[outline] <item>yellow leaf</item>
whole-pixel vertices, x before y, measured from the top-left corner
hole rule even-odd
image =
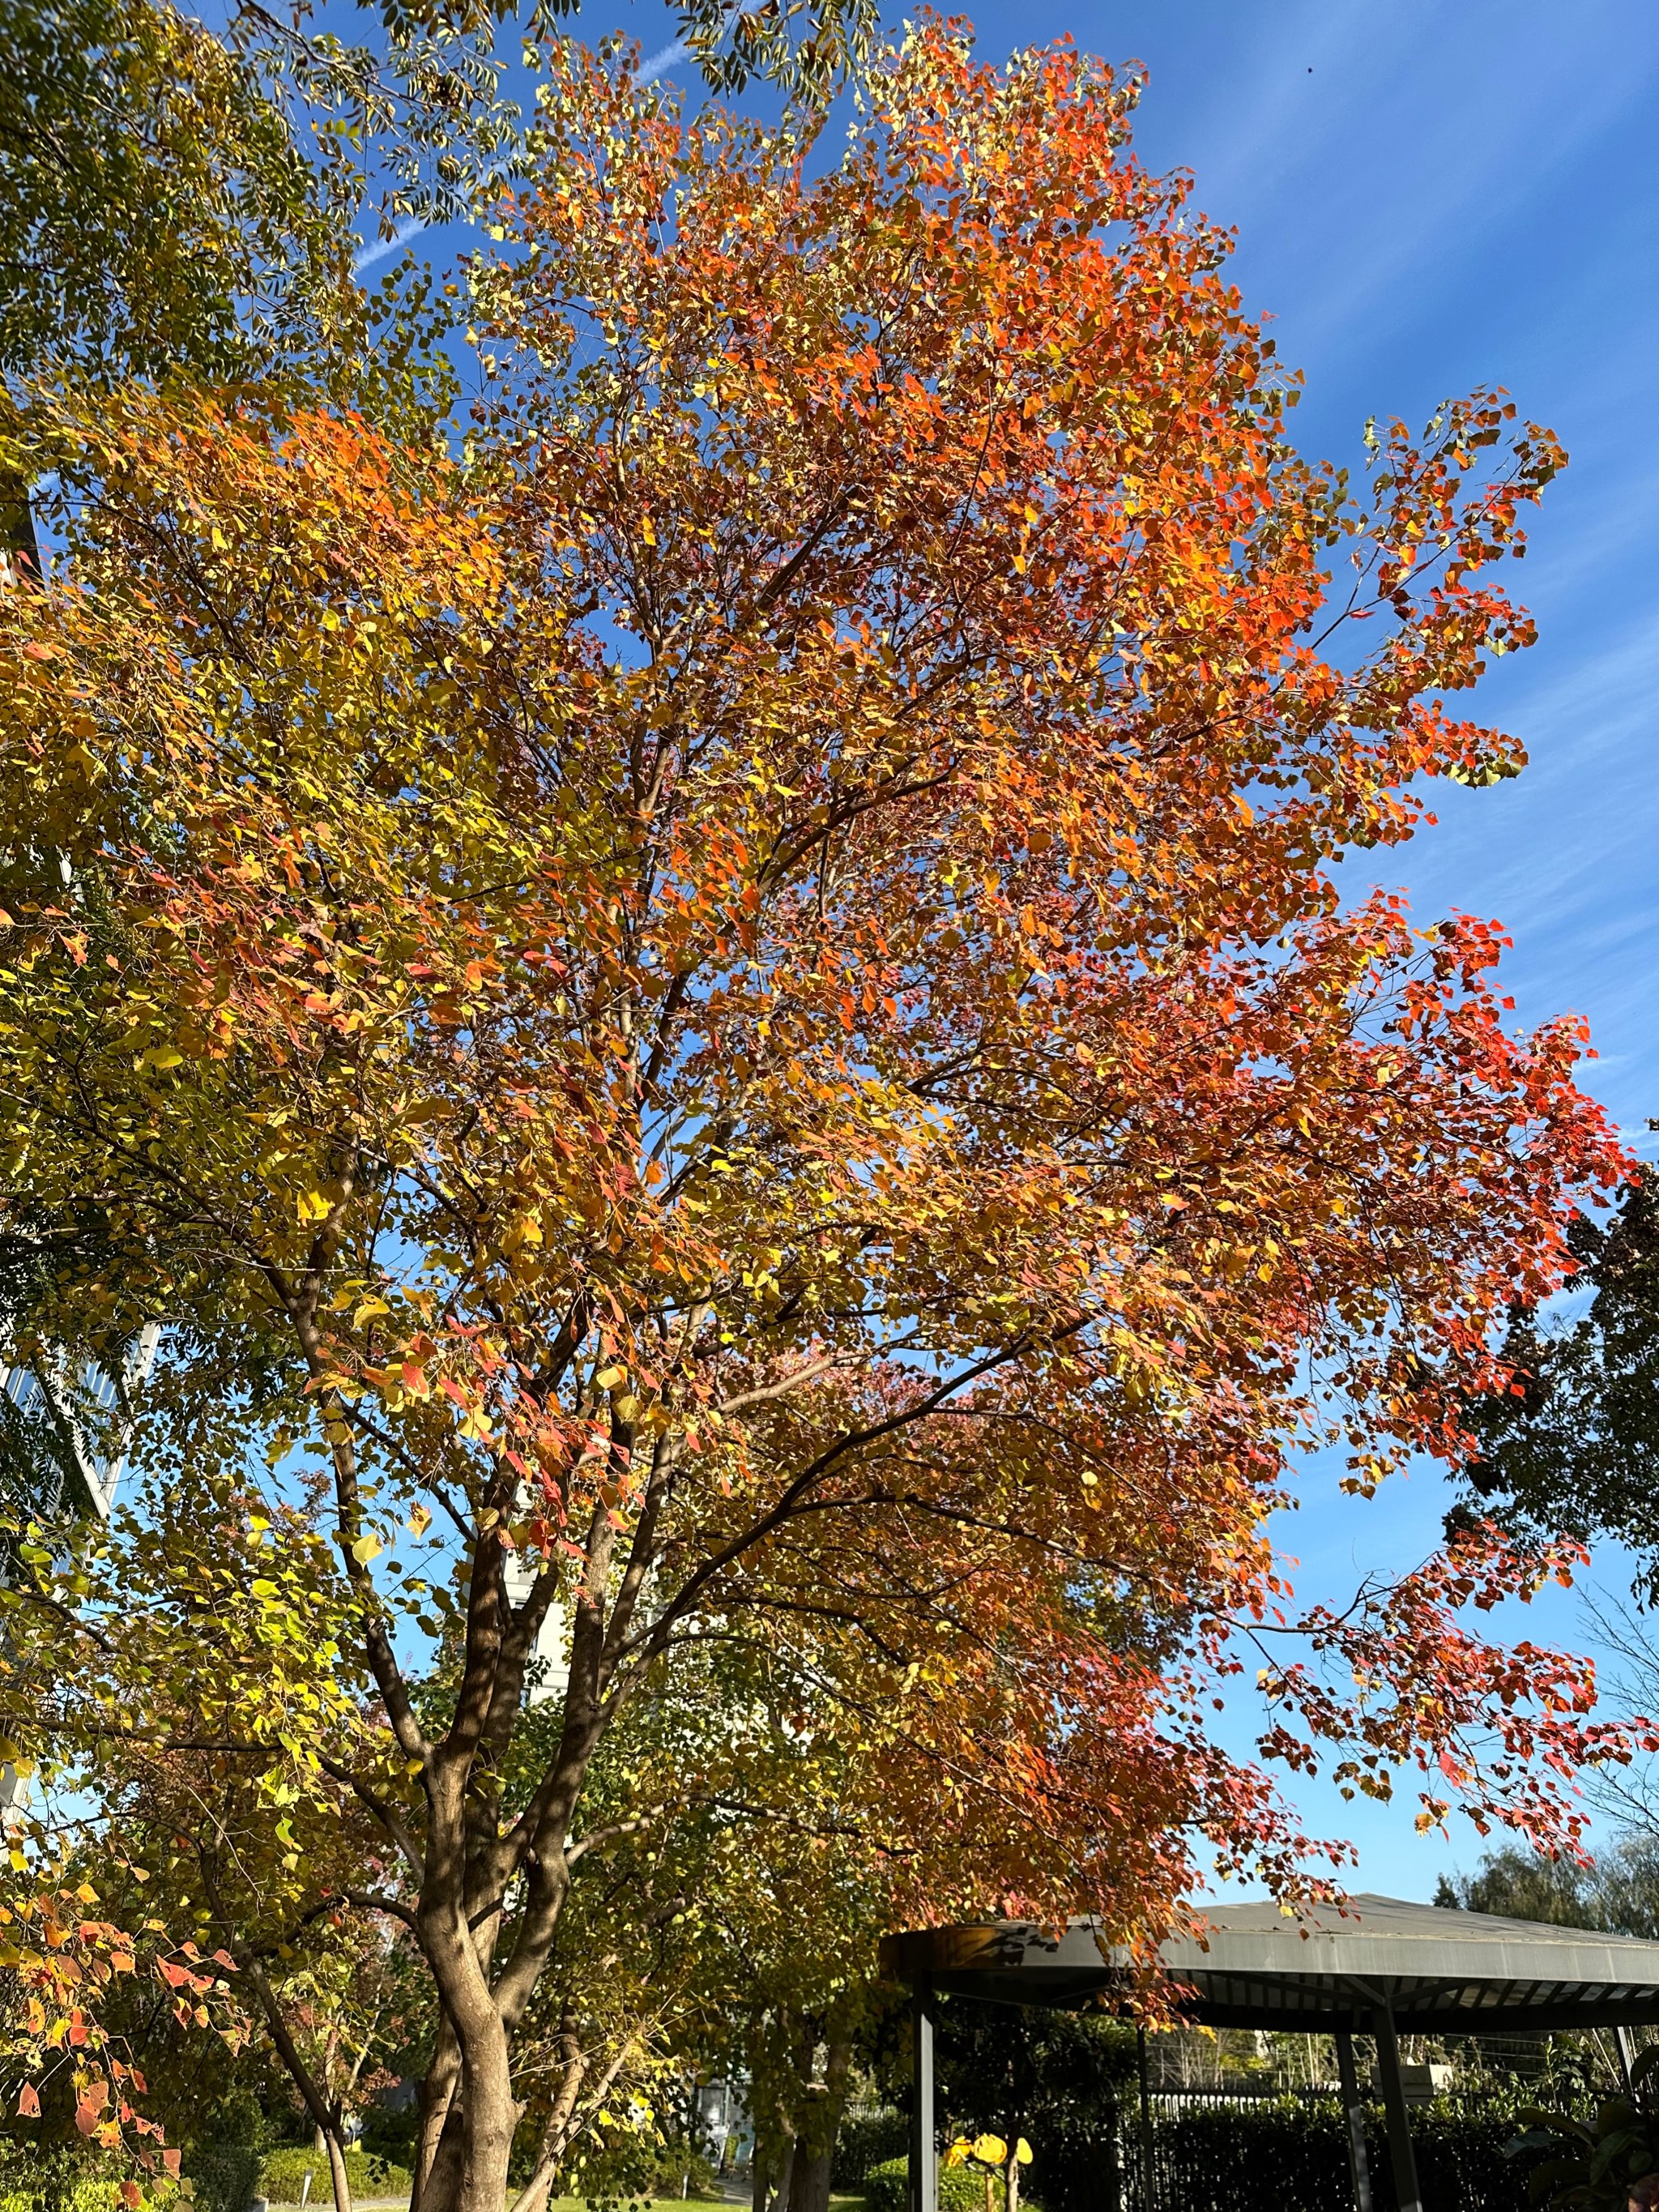
[[[409,1516],[408,1525],[412,1533],[417,1537],[422,1535],[431,1522],[432,1514],[423,1504],[417,1504],[412,1509]]]
[[[352,1557],[361,1565],[366,1565],[385,1548],[378,1534],[371,1532],[356,1540],[350,1547]]]

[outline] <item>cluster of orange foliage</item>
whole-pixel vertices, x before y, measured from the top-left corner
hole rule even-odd
[[[112,1922],[88,1916],[99,1899],[92,1887],[40,1877],[13,1841],[14,1864],[0,1894],[0,1972],[9,1981],[0,2045],[0,2069],[17,2084],[15,2113],[27,2121],[43,2118],[42,2089],[88,2141],[123,2154],[130,2170],[118,2186],[122,2203],[134,2207],[143,2201],[146,2179],[179,2176],[180,2152],[164,2146],[164,2129],[133,2102],[146,2094],[146,2081],[105,2018],[106,1998],[115,1977],[143,1973],[168,1996],[173,2016],[184,2029],[213,2028],[238,2048],[242,2028],[224,2006],[227,1956],[204,1960],[195,1943],[173,1944],[153,1921],[137,1939]]]

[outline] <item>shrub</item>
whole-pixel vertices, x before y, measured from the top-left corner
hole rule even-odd
[[[259,2165],[259,2191],[271,2202],[297,2206],[301,2200],[305,2173],[313,2175],[308,2203],[326,2207],[332,2203],[328,2156],[309,2146],[287,2146],[265,2153]],[[347,2177],[354,2197],[407,2195],[412,2185],[409,2171],[354,2146],[346,2154]]]
[[[200,2145],[185,2154],[183,2172],[194,2185],[196,2212],[245,2212],[257,2190],[260,2168],[260,2152],[250,2143],[218,2142]],[[324,2194],[329,2196],[325,2171]]]
[[[83,2145],[7,2142],[0,2151],[0,2212],[117,2212],[117,2184],[106,2164],[103,2173],[98,2172]]]
[[[873,2166],[904,2156],[908,2148],[908,2118],[899,2111],[889,2110],[844,2118],[838,2131],[833,2154],[830,2179],[832,2190],[854,2193],[862,2192],[866,2175]]]
[[[863,2180],[866,2212],[908,2212],[908,2156],[886,2160],[868,2169]],[[985,2212],[984,2172],[963,2167],[945,2167],[941,2160],[938,2172],[938,2212]]]
[[[413,2168],[419,2124],[418,2100],[411,2095],[393,2106],[375,2100],[369,2103],[361,2113],[362,2133],[359,2141],[361,2149],[392,2165]]]
[[[658,2142],[619,2129],[605,2137],[589,2136],[580,2142],[557,2179],[559,2190],[592,2204],[613,2204],[640,2200],[680,2199],[683,2185],[692,2201],[720,2201],[722,2193],[706,2154],[680,2137]],[[532,2155],[526,2160],[524,2179],[535,2161]]]

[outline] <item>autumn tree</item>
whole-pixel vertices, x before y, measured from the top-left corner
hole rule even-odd
[[[595,2077],[581,2012],[544,2008],[608,1866],[700,1796],[717,1840],[731,1801],[860,1838],[892,1915],[1085,1910],[1143,1954],[1181,1915],[1201,1863],[1302,1882],[1309,1850],[1262,1766],[1229,1758],[1206,1729],[1217,1688],[1266,1656],[1263,1753],[1380,1794],[1401,1766],[1425,1773],[1422,1810],[1570,1838],[1573,1765],[1623,1747],[1589,1721],[1589,1669],[1540,1649],[1493,1650],[1459,1618],[1571,1563],[1476,1526],[1402,1582],[1297,1618],[1264,1528],[1300,1443],[1345,1441],[1362,1489],[1417,1450],[1456,1458],[1495,1316],[1561,1279],[1566,1219],[1622,1165],[1600,1113],[1573,1087],[1577,1030],[1505,1029],[1492,926],[1459,917],[1417,932],[1395,897],[1339,898],[1334,863],[1412,833],[1420,778],[1511,773],[1516,750],[1445,703],[1531,630],[1493,575],[1561,455],[1485,394],[1382,437],[1365,500],[1287,443],[1294,389],[1223,276],[1228,240],[1127,149],[1133,87],[1063,48],[981,69],[957,34],[929,23],[881,62],[845,157],[810,178],[799,132],[702,118],[574,49],[555,55],[536,177],[501,210],[514,250],[474,271],[480,397],[453,452],[281,389],[37,401],[10,425],[33,475],[59,486],[64,564],[3,613],[0,1060],[7,1184],[48,1225],[97,1214],[99,1261],[58,1271],[35,1325],[90,1357],[144,1317],[165,1322],[125,1517],[64,1547],[26,1541],[6,1605],[5,1735],[167,1871],[206,1949],[223,1948],[331,2142],[341,2116],[283,2022],[283,1966],[330,1921],[392,1923],[418,1951],[438,2021],[420,2104],[419,2212],[499,2212],[533,2063],[549,2142],[565,2087]],[[702,1663],[714,1755],[671,1803],[604,1764],[606,1743]]]
[[[810,1674],[757,1641],[698,1637],[619,1716],[589,1771],[587,1820],[618,1830],[600,1866],[573,1887],[538,2003],[544,2016],[609,2026],[607,2043],[635,2109],[653,2110],[672,2127],[686,2080],[741,2081],[754,2134],[754,2200],[797,2212],[825,2212],[838,2124],[893,2000],[876,1965],[878,1940],[911,1905],[915,1888],[889,1828],[860,1805],[860,1738],[817,1703]],[[567,2152],[566,2175],[579,2180],[588,2148],[570,2126],[544,2154],[549,2179]],[[602,2081],[612,2109],[629,2104]]]

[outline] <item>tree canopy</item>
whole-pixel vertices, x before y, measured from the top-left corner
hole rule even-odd
[[[1420,1449],[1455,1458],[1496,1317],[1561,1280],[1574,1212],[1624,1172],[1621,1150],[1575,1081],[1577,1026],[1505,1027],[1495,927],[1463,917],[1415,930],[1396,897],[1339,898],[1334,862],[1412,833],[1423,777],[1510,774],[1516,749],[1445,704],[1531,629],[1495,574],[1561,454],[1493,394],[1382,433],[1366,495],[1290,447],[1288,377],[1222,275],[1229,241],[1127,151],[1133,87],[1063,46],[992,70],[931,21],[881,58],[845,157],[811,178],[799,130],[701,117],[574,47],[553,54],[536,173],[510,201],[512,250],[475,270],[478,395],[453,450],[280,383],[33,395],[7,427],[67,551],[46,587],[0,605],[0,1073],[7,1187],[64,1249],[30,1326],[78,1357],[162,1322],[127,1510],[107,1531],[18,1532],[0,1725],[229,1963],[337,2154],[341,2111],[295,2036],[282,1989],[335,1923],[390,1927],[421,1962],[437,2024],[420,2107],[419,2212],[498,2212],[526,2108],[555,2158],[610,2046],[562,1983],[593,1989],[617,1856],[695,1815],[715,1887],[743,1850],[781,1887],[840,1851],[891,1917],[1087,1909],[1144,1956],[1183,1911],[1200,1864],[1305,1884],[1310,1848],[1268,1778],[1210,1732],[1212,1703],[1251,1664],[1273,1710],[1260,1753],[1376,1795],[1416,1771],[1425,1826],[1453,1805],[1550,1841],[1577,1834],[1573,1766],[1623,1752],[1577,1661],[1483,1642],[1463,1617],[1572,1564],[1475,1525],[1401,1581],[1298,1615],[1266,1529],[1301,1444],[1345,1445],[1360,1490]],[[562,1623],[555,1697],[526,1700],[547,1623]]]

